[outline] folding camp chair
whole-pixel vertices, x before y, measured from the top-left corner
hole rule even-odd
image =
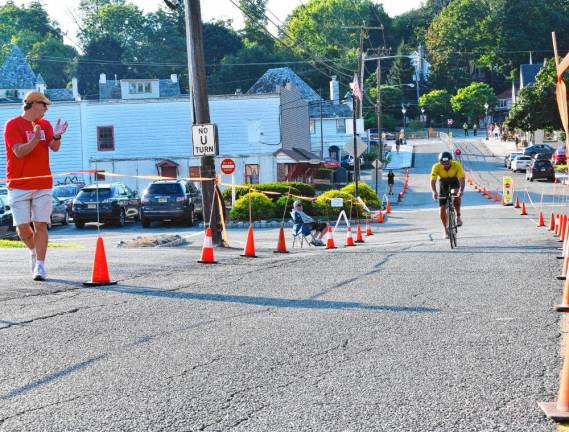
[[[312,242],[314,238],[312,231],[304,222],[301,216],[295,211],[293,209],[290,213],[292,219],[293,225],[292,231],[293,241],[292,248],[296,247],[295,246],[295,241],[299,240],[301,249],[305,241],[309,246],[313,246]]]

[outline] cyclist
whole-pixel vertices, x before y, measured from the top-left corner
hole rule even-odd
[[[432,168],[431,175],[431,189],[434,200],[439,200],[440,211],[439,209],[440,218],[444,228],[444,237],[448,239],[447,225],[446,202],[446,195],[453,190],[457,192],[454,201],[457,217],[457,226],[462,226],[461,211],[461,196],[463,195],[465,186],[465,174],[461,163],[452,159],[452,153],[445,151],[439,154],[438,158],[439,162],[435,163]],[[439,180],[439,193],[437,193],[436,184],[438,178]]]

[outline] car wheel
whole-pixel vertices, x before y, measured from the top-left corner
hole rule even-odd
[[[150,227],[150,220],[147,219],[143,217],[141,217],[141,223],[143,228],[147,228]]]
[[[119,227],[124,227],[126,222],[126,214],[124,210],[125,209],[121,209],[119,216],[116,222],[116,226]]]
[[[84,229],[85,227],[85,222],[76,220],[74,222],[76,228],[79,229]]]
[[[191,227],[192,226],[194,225],[194,221],[195,217],[193,208],[192,208],[189,213],[187,217],[186,218],[186,225]]]

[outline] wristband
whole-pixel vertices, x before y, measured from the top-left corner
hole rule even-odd
[[[54,136],[53,139],[56,140],[61,140],[62,136],[60,135],[58,136]]]

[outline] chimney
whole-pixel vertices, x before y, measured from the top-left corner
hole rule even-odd
[[[337,76],[332,76],[332,79],[330,83],[330,100],[335,104],[339,104],[340,97],[339,96],[339,91],[340,91],[339,87],[339,83],[337,80]]]
[[[242,90],[241,88],[237,88],[235,92],[235,95],[242,95]]]
[[[100,77],[99,83],[102,84],[106,84],[106,74],[102,73],[101,72]]]
[[[178,79],[177,74],[171,74],[170,80],[171,78],[172,83],[177,83],[178,81]]]
[[[72,80],[72,92],[74,100],[79,101],[80,99],[79,93],[78,90],[78,81],[76,77],[73,77]]]

